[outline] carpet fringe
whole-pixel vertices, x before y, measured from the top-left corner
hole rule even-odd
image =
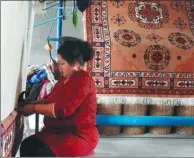
[[[139,97],[121,96],[98,96],[97,94],[97,103],[100,104],[128,104],[135,105],[133,104],[148,105],[166,106],[194,106],[194,98],[171,98],[153,97]]]

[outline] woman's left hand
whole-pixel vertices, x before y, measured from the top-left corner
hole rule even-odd
[[[35,108],[35,104],[27,104],[25,105],[23,106],[25,107],[16,108],[16,112],[17,111],[25,116],[27,116],[31,115],[35,113],[34,108]]]

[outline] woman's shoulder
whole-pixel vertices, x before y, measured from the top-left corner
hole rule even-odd
[[[85,80],[89,80],[87,81],[91,80],[89,81],[93,80],[93,79],[89,72],[84,70],[79,70],[81,71],[78,71],[74,78],[76,79],[77,78]]]
[[[86,89],[88,88],[92,91],[90,92],[94,92],[95,94],[95,83],[93,78],[90,74],[89,72],[82,70],[78,72],[77,73],[73,79],[72,82],[76,84],[75,85],[80,87],[81,86]]]
[[[62,75],[58,80],[56,84],[54,85],[59,85],[57,86],[62,85],[63,85],[63,84],[65,80],[65,79]]]
[[[65,78],[66,77],[61,76],[58,80],[59,84],[61,82],[64,82]]]

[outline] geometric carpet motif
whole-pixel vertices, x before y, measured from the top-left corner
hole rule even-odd
[[[95,81],[97,94],[136,96],[143,96],[186,97],[190,97],[194,95],[194,1],[188,0],[184,1],[178,0],[180,1],[159,1],[145,0],[137,1],[115,0],[110,1],[102,0],[93,0],[91,7],[86,10],[86,20],[87,40],[93,47],[95,54],[94,59],[88,63],[88,68]]]

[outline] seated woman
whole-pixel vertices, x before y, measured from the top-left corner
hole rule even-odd
[[[59,48],[58,53],[58,58],[61,69],[63,73],[63,77],[60,78],[53,90],[46,99],[25,105],[23,108],[19,108],[19,111],[23,113],[23,115],[27,116],[36,113],[44,115],[44,123],[45,127],[38,133],[27,138],[22,142],[20,149],[20,153],[21,157],[62,157],[83,156],[93,151],[97,145],[99,137],[97,128],[96,127],[96,118],[95,118],[97,107],[95,89],[95,85],[93,79],[87,72],[79,68],[84,65],[84,63],[92,59],[93,55],[93,51],[87,42],[83,41],[74,41],[68,40]]]

